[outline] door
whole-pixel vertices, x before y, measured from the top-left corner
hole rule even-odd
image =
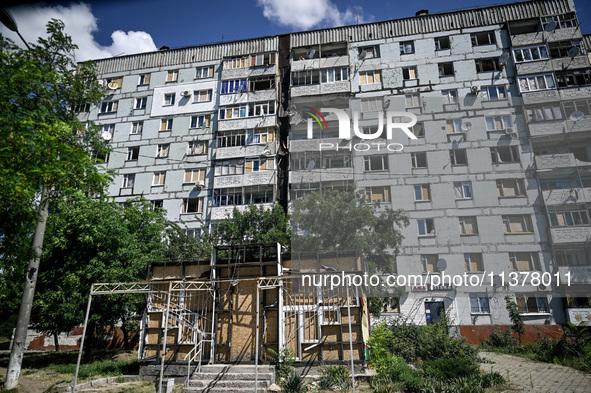
[[[445,307],[443,301],[439,301],[435,302],[425,302],[426,325],[430,325],[435,324],[440,322],[441,316],[444,312]]]

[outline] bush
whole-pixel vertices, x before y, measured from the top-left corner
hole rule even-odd
[[[499,329],[494,329],[491,333],[487,340],[484,342],[485,346],[493,348],[501,348],[516,347],[518,344],[518,340],[509,332],[505,332]]]
[[[463,357],[465,358],[447,358],[449,359],[442,358],[431,360],[424,363],[424,368],[425,374],[431,376],[436,379],[443,379],[447,380],[460,377],[466,377],[479,373],[479,364],[472,359]]]
[[[291,368],[287,377],[283,380],[282,385],[283,391],[286,393],[302,393],[307,390],[303,379],[301,375],[296,372],[293,368]]]
[[[293,350],[289,349],[285,349],[278,353],[272,349],[268,349],[269,354],[268,356],[271,361],[275,366],[276,370],[276,381],[280,381],[285,378],[287,378],[292,370],[292,366],[295,361],[294,354]]]
[[[337,390],[348,391],[352,384],[351,376],[348,369],[340,364],[336,366],[324,366],[320,368],[320,374],[319,387],[323,389]]]
[[[384,359],[376,369],[377,375],[372,379],[371,384],[374,389],[378,388],[382,385],[387,386],[390,384],[397,389],[412,392],[418,392],[421,382],[420,373],[416,370],[412,368],[402,359],[394,355],[390,355],[385,359]]]

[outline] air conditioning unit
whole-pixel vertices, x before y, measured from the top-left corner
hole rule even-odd
[[[505,130],[505,134],[508,135],[512,136],[516,135],[516,133],[515,129],[510,127],[511,128],[506,128]]]
[[[201,180],[199,182],[198,180],[195,184],[195,186],[201,188],[205,186],[205,181]]]
[[[183,97],[187,98],[191,96],[191,92],[189,91],[182,91],[181,94]]]
[[[477,86],[471,86],[470,91],[473,94],[477,94],[479,92],[480,88]]]

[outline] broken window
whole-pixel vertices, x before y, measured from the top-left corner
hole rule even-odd
[[[491,158],[493,163],[515,163],[519,162],[519,155],[517,146],[498,146],[490,148],[491,154]]]
[[[495,33],[492,29],[491,31],[472,33],[470,34],[472,46],[490,45],[496,43],[495,37]]]
[[[486,59],[476,59],[475,61],[476,69],[478,73],[487,72],[497,71],[501,70],[501,67],[498,62],[498,59],[494,58],[490,58]]]

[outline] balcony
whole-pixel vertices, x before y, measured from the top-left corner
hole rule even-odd
[[[531,137],[542,137],[560,135],[579,133],[587,132],[591,131],[591,117],[586,116],[577,121],[572,121],[568,117],[564,120],[559,120],[547,121],[535,123],[531,123],[528,125],[529,131]]]
[[[342,93],[350,93],[350,81],[340,81],[336,82],[308,85],[300,86],[291,86],[291,93],[292,97],[315,95],[325,94]]]
[[[591,226],[578,226],[576,227],[558,227],[550,228],[550,232],[552,241],[554,245],[573,244],[577,244],[591,242]]]
[[[567,40],[582,39],[581,30],[577,27],[558,29],[551,32],[542,31],[522,34],[513,35],[510,37],[511,41],[511,46],[515,47],[520,46],[525,46],[540,43],[562,41]]]
[[[219,148],[215,149],[215,159],[219,160],[223,159],[227,159],[243,157],[273,156],[276,154],[276,142],[271,142],[267,143],[254,144],[245,146],[239,146]]]
[[[230,69],[226,69],[222,70],[221,80],[244,79],[250,77],[268,75],[272,75],[276,74],[276,65],[270,65],[267,67],[263,66],[249,67]]]
[[[539,171],[549,170],[553,170],[563,168],[575,167],[577,165],[577,161],[572,153],[568,153],[564,154],[538,155],[534,157],[536,169]]]
[[[569,279],[568,278],[567,273],[570,273],[570,283],[574,285],[577,284],[591,284],[591,266],[561,266],[558,268],[560,277],[560,283],[568,283]]]
[[[534,74],[545,73],[551,71],[559,71],[589,67],[589,58],[585,55],[580,55],[573,58],[567,57],[568,58],[563,58],[517,63],[516,66],[517,74],[520,75]]]
[[[248,186],[275,184],[275,170],[264,170],[266,171],[251,172],[238,175],[232,175],[216,176],[214,179],[214,188],[224,188]]]
[[[218,120],[218,130],[220,131],[231,130],[250,129],[262,127],[270,127],[276,125],[276,115],[268,115],[266,116],[261,116],[247,117],[234,119],[230,119]]]
[[[577,188],[559,189],[542,191],[543,200],[546,205],[559,205],[575,203],[586,203],[587,201],[591,201],[591,188]]]
[[[276,100],[276,89],[269,89],[267,90],[251,91],[239,93],[226,94],[220,95],[219,106],[223,106],[258,101],[271,101]]]
[[[349,56],[345,55],[343,56],[335,56],[320,58],[312,59],[292,60],[291,71],[297,71],[313,69],[329,68],[340,67],[349,67]]]
[[[314,183],[332,181],[349,181],[354,179],[353,167],[347,167],[345,168],[321,168],[308,171],[301,171],[289,170],[289,181],[291,184],[308,183]]]
[[[211,207],[211,220],[222,220],[227,218],[232,215],[234,208],[238,208],[238,211],[243,212],[247,210],[249,205],[236,205],[238,206],[233,206]],[[266,209],[272,209],[274,203],[265,203],[261,204],[254,205],[257,207],[262,207]]]
[[[551,89],[549,90],[544,90],[528,92],[523,92],[521,96],[523,105],[528,105],[560,101],[559,91],[555,89]]]

